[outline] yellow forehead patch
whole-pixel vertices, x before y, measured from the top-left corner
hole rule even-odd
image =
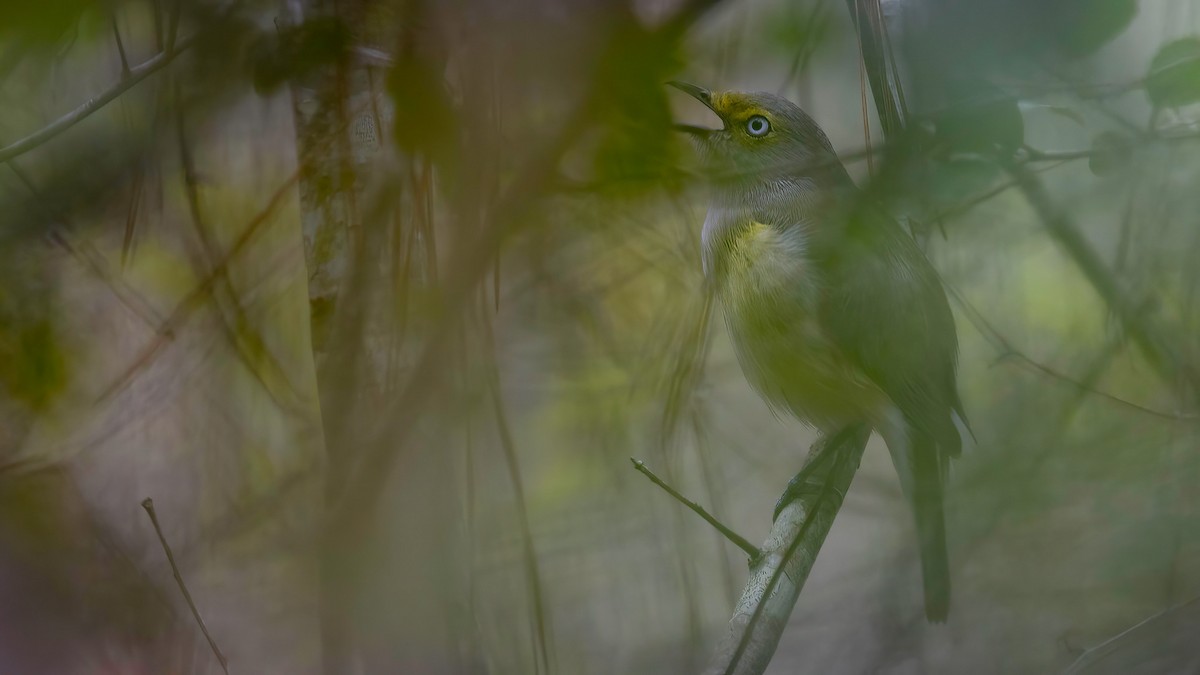
[[[773,116],[768,111],[753,103],[746,96],[733,92],[714,92],[711,96],[712,107],[724,118],[737,121],[741,121],[755,115],[761,115],[773,121]]]

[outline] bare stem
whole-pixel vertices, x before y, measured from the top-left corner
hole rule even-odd
[[[141,503],[143,509],[147,512],[171,568],[177,584],[193,616],[225,674],[228,675],[229,671],[226,658],[210,633],[198,610],[178,568],[171,549],[161,529],[151,498],[146,498]]]
[[[26,137],[0,149],[0,163],[6,162],[18,156],[34,149],[65,131],[117,98],[131,88],[171,63],[175,56],[195,41],[194,37],[183,41],[174,50],[160,52],[144,62],[130,69],[119,82],[98,96],[91,98],[75,109],[38,131]]]
[[[630,458],[635,469],[642,473],[671,496],[705,520],[732,543],[745,552],[753,563],[761,557],[762,553],[759,549],[718,520],[701,506],[685,497],[660,478],[641,461],[634,458]]]

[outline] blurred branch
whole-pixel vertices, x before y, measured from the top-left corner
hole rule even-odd
[[[869,436],[869,428],[855,425],[829,436],[824,436],[813,445],[801,473],[805,489],[788,491],[797,496],[779,513],[763,546],[763,554],[753,566],[741,597],[736,606],[726,634],[719,643],[714,655],[703,675],[759,675],[765,671],[774,653],[809,572],[840,508],[845,494],[858,467]]]
[[[747,554],[752,564],[756,563],[762,555],[761,551],[750,543],[744,538],[722,523],[697,503],[685,497],[660,478],[641,461],[631,457],[630,459],[635,469],[640,472],[678,501],[698,515],[717,530],[722,535],[732,543]]]
[[[996,328],[955,288],[945,285],[958,304],[966,311],[967,318],[985,338],[999,353],[995,362],[1015,359],[1032,371],[1070,384],[1082,392],[1094,395],[1135,411],[1174,422],[1194,423],[1200,421],[1200,417],[1179,415],[1158,411],[1118,397],[1095,388],[1083,380],[1076,379],[1039,362],[1012,345],[1010,341]]]
[[[33,150],[62,133],[114,100],[139,83],[167,66],[183,51],[194,44],[197,36],[192,36],[172,48],[168,48],[127,71],[119,82],[98,96],[92,98],[52,123],[28,136],[0,149],[0,163],[7,162],[16,157]]]
[[[213,638],[204,622],[182,577],[173,555],[172,551],[161,529],[151,498],[146,498],[140,503],[147,513],[167,558],[176,582],[192,614],[225,674],[229,674],[226,658]]]
[[[1119,285],[1091,245],[1074,224],[1069,214],[1053,203],[1040,179],[1025,166],[1009,162],[1006,168],[1051,235],[1065,251],[1121,322],[1124,328],[1165,382],[1174,382],[1181,378],[1189,384],[1192,391],[1200,390],[1195,371],[1179,358],[1160,331],[1140,310],[1138,306]]]
[[[505,410],[496,355],[495,341],[490,319],[485,317],[483,321],[485,336],[490,350],[487,356],[488,382],[502,448],[516,500],[517,513],[521,528],[526,571],[532,599],[539,651],[535,658],[535,673],[541,672],[537,666],[539,662],[547,674],[551,670],[549,652],[548,626],[544,595],[528,512],[528,506],[513,438]]]
[[[154,338],[122,372],[96,399],[102,401],[117,393],[131,381],[134,375],[151,362],[153,358],[166,342],[171,340],[178,329],[202,303],[229,264],[251,243],[261,228],[282,203],[292,187],[297,183],[304,168],[302,163],[269,199],[267,204],[248,224],[219,261],[216,261],[208,275],[181,300],[163,322],[159,324]]]
[[[183,108],[176,90],[176,136],[183,176],[184,191],[194,230],[203,250],[197,265],[205,272],[215,275],[214,291],[210,297],[226,338],[245,367],[276,405],[285,410],[296,410],[303,401],[303,397],[246,313],[241,303],[241,298],[226,265],[221,266],[222,252],[206,221],[200,202],[197,173],[193,153],[186,135]],[[225,297],[229,307],[228,316],[220,298]]]
[[[107,386],[96,399],[101,400],[107,399],[125,387],[137,372],[148,365],[166,342],[173,339],[175,333],[201,304],[229,265],[240,256],[289,195],[291,190],[309,168],[315,156],[327,149],[329,140],[322,145],[315,146],[298,162],[298,166],[268,199],[267,203],[245,226],[220,259],[216,261],[208,274],[176,304],[164,320],[158,324],[155,337],[126,368],[122,373]]]
[[[149,326],[157,326],[162,319],[152,305],[122,278],[113,274],[103,255],[87,241],[74,239],[64,216],[49,205],[48,201],[38,189],[28,174],[15,162],[9,162],[8,167],[27,188],[48,218],[55,222],[56,226],[50,228],[48,234],[51,241],[70,254],[107,287],[124,306]]]

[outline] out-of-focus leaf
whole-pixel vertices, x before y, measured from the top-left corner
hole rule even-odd
[[[307,74],[323,66],[334,63],[344,55],[350,42],[350,34],[343,22],[333,17],[319,17],[305,22],[301,25],[284,28],[275,34],[266,36],[256,44],[252,51],[253,80],[256,90],[262,93],[271,91],[290,79]]]
[[[954,152],[966,152],[987,153],[1011,151],[1021,146],[1024,140],[1024,127],[1022,115],[1016,99],[993,87],[977,83],[958,83],[947,86],[948,107],[932,116],[935,136],[939,142]]]
[[[1149,72],[1145,80],[1145,86],[1147,94],[1154,105],[1161,107],[1176,107],[1200,101],[1200,38],[1192,36],[1173,41],[1160,48],[1151,63]]]
[[[792,3],[784,3],[781,7],[766,23],[767,29],[763,35],[767,44],[788,56],[794,55],[798,49],[806,48],[814,49],[829,38],[830,12],[819,3],[812,3],[811,7],[805,8]]]
[[[622,28],[627,37],[613,41],[614,47],[599,59],[597,74],[604,100],[599,118],[603,129],[603,136],[595,156],[595,171],[597,180],[618,182],[625,187],[655,184],[674,163],[670,155],[672,148],[677,147],[675,136],[670,130],[671,114],[663,81],[676,64],[672,50],[659,39],[634,23]]]
[[[1055,40],[1061,51],[1068,56],[1085,56],[1097,50],[1125,30],[1137,12],[1136,0],[1058,0],[1054,2],[1033,4],[1034,12],[1044,13],[1046,20],[1043,24],[1048,30],[1048,35]]]
[[[1092,154],[1089,158],[1089,168],[1094,175],[1102,177],[1110,175],[1123,166],[1127,164],[1132,154],[1133,142],[1129,137],[1121,133],[1113,131],[1106,131],[1096,136],[1092,143]]]
[[[52,286],[46,270],[40,268],[37,256],[17,253],[5,255],[0,261],[0,396],[16,399],[32,410],[44,409],[66,382],[67,374],[64,354],[54,329],[53,317]]]
[[[49,320],[40,320],[30,325],[16,325],[4,330],[0,336],[0,359],[7,364],[2,371],[3,384],[9,394],[24,402],[34,410],[43,409],[62,387],[66,380],[65,362]]]
[[[97,8],[97,3],[93,0],[55,0],[48,2],[26,2],[13,0],[0,3],[0,38],[13,37],[25,44],[34,47],[43,46],[52,46],[58,42],[86,11]]]
[[[414,56],[399,59],[388,76],[388,86],[395,105],[395,114],[393,124],[395,141],[400,149],[407,153],[428,155],[443,164],[447,159],[458,127],[456,110],[443,80],[432,64]]]

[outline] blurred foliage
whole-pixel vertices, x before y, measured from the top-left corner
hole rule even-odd
[[[92,0],[55,0],[51,2],[40,3],[8,2],[0,6],[0,39],[14,40],[24,49],[40,50],[59,46],[72,33],[77,30],[80,19],[87,12],[101,10],[109,3]]]
[[[664,41],[634,21],[620,21],[615,27],[607,50],[596,60],[594,104],[604,132],[595,156],[594,179],[602,184],[617,181],[623,192],[661,188],[663,179],[673,179],[672,170],[678,164],[674,152],[678,146],[668,132],[672,119],[663,82],[680,66],[673,45]]]
[[[347,51],[351,44],[351,36],[344,22],[335,17],[319,17],[310,19],[299,25],[282,27],[274,33],[262,35],[252,49],[253,79],[255,89],[261,94],[267,94],[296,78],[301,78],[317,70],[347,57]]]
[[[1145,83],[1146,92],[1153,104],[1160,107],[1176,107],[1200,101],[1200,38],[1189,36],[1171,42],[1161,47],[1151,62]]]
[[[984,81],[959,81],[945,84],[943,92],[948,104],[943,110],[933,114],[932,120],[936,140],[952,152],[972,152],[991,154],[1009,155],[1024,142],[1024,120],[1016,99],[994,86]]]
[[[1092,143],[1092,153],[1088,160],[1090,170],[1097,176],[1107,176],[1127,166],[1132,157],[1135,142],[1125,133],[1110,130],[1102,132],[1094,137]]]
[[[318,589],[345,594],[345,626],[359,638],[363,672],[534,671],[547,649],[554,673],[685,672],[727,619],[745,568],[715,536],[627,468],[633,454],[753,540],[769,526],[770,505],[798,466],[809,432],[773,416],[749,388],[705,291],[698,249],[706,199],[686,141],[669,128],[687,112],[662,82],[677,76],[717,88],[784,91],[823,125],[859,185],[905,218],[954,294],[964,397],[979,442],[955,465],[949,499],[956,600],[949,627],[930,630],[910,620],[919,604],[911,532],[886,452],[871,448],[778,656],[778,672],[966,672],[988,662],[1010,672],[1053,672],[1073,658],[1062,642],[1091,646],[1164,607],[1200,592],[1195,398],[1143,355],[1079,264],[1079,251],[1060,245],[1003,167],[1015,161],[1041,181],[1084,246],[1185,366],[1200,352],[1195,113],[1200,97],[1200,43],[1177,13],[1130,0],[888,2],[902,22],[893,47],[908,66],[909,136],[864,136],[857,42],[842,1],[719,3],[679,40],[661,30],[676,5],[483,1],[458,3],[374,1],[304,4],[307,21],[291,26],[273,3],[179,2],[178,38],[187,46],[169,66],[0,171],[0,478],[23,458],[63,457],[85,500],[63,485],[0,487],[1,575],[46,561],[45,572],[66,597],[118,577],[115,594],[143,582],[90,547],[89,517],[120,530],[113,547],[175,596],[174,582],[145,523],[129,517],[143,491],[170,496],[190,579],[222,625],[219,637],[266,658],[316,644]],[[29,135],[122,81],[115,23],[132,66],[158,53],[174,4],[65,2],[0,4],[0,147]],[[330,566],[321,528],[361,534],[341,554],[358,565]],[[330,484],[353,496],[377,479],[373,512],[344,508]],[[180,164],[185,148],[196,159],[193,211]],[[123,371],[134,375],[116,394],[100,396]],[[322,274],[323,293],[305,297],[305,283]],[[316,672],[306,663],[258,672]]]

